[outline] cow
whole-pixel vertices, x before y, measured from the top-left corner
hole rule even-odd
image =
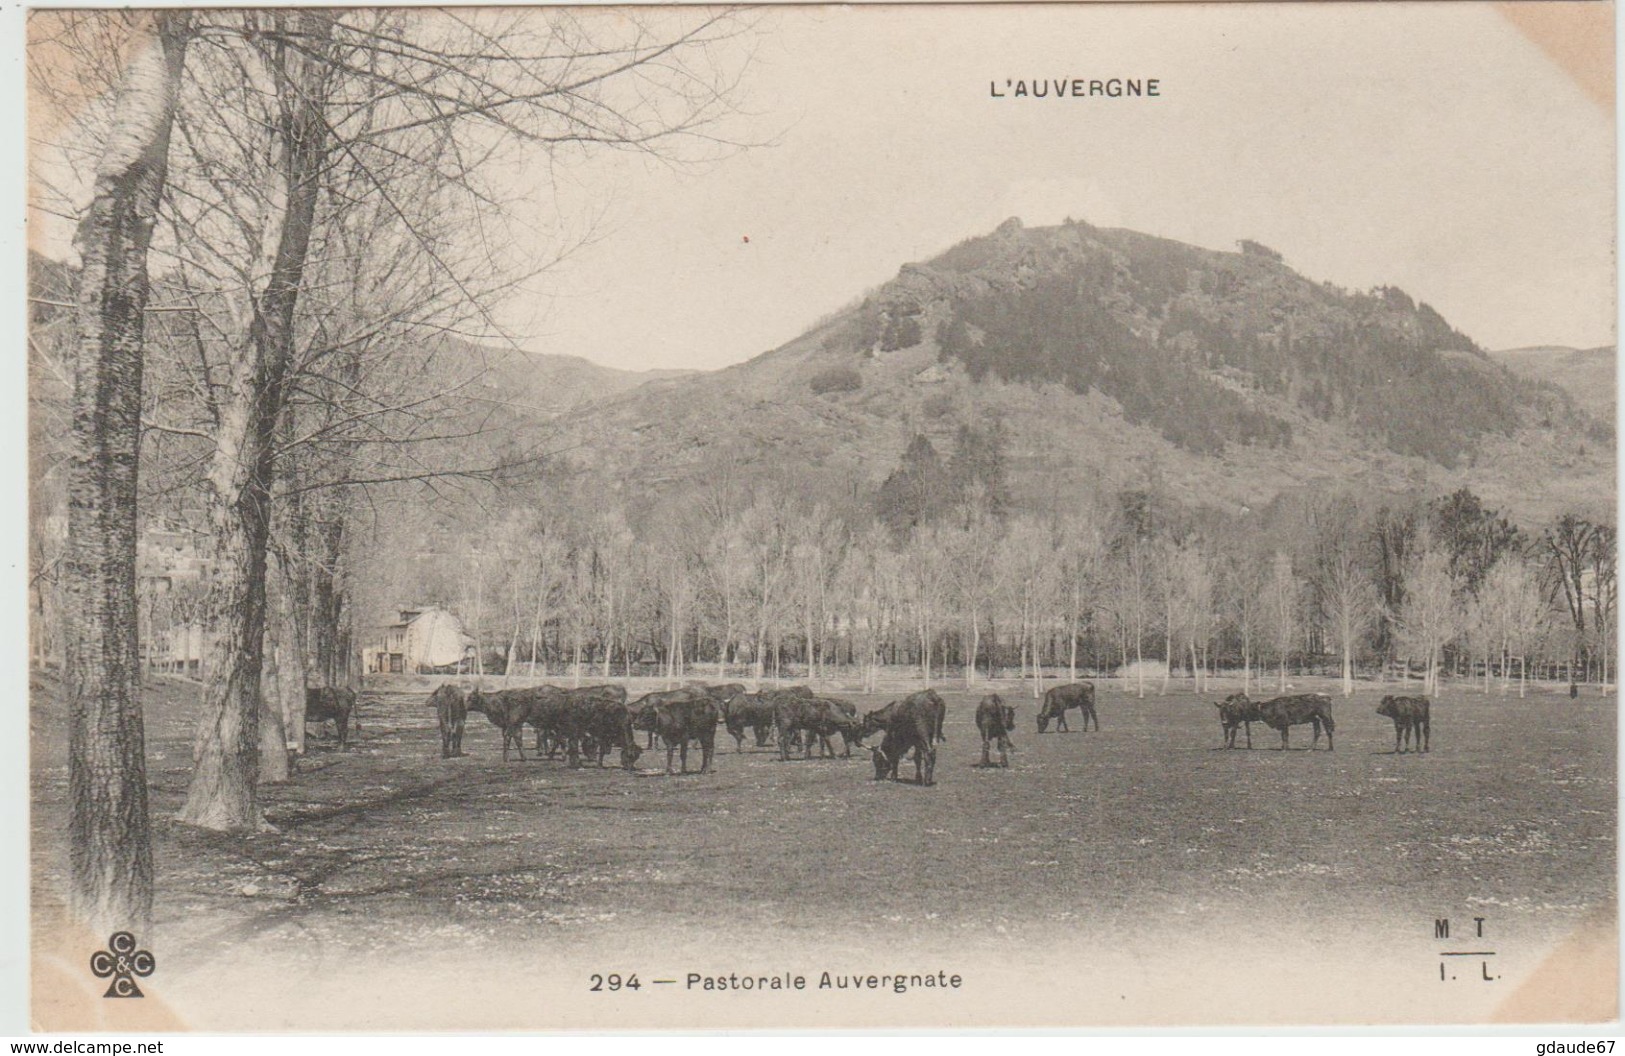
[[[330,720],[335,722],[338,749],[342,751],[347,747],[351,718],[355,713],[356,695],[353,690],[343,687],[306,687],[304,722],[322,724]],[[359,733],[359,720],[355,725]]]
[[[800,700],[810,700],[816,698],[816,692],[809,686],[803,685],[784,687],[776,687],[758,690],[758,695],[770,702],[776,707],[778,702],[785,699]],[[794,735],[790,746],[792,750],[801,748],[801,734],[799,730]]]
[[[724,704],[735,696],[746,692],[746,686],[736,683],[724,684],[708,684],[701,682],[690,682],[685,684],[684,688],[697,690],[715,701],[720,705]]]
[[[990,767],[990,748],[996,744],[999,752],[999,767],[1009,767],[1008,752],[1011,746],[1010,735],[1014,729],[1014,707],[1006,704],[997,693],[984,697],[977,707],[975,720],[982,737],[982,755],[981,766]]]
[[[907,753],[913,750],[916,769],[916,783],[925,786],[934,785],[935,745],[940,735],[941,715],[935,706],[919,693],[892,703],[883,708],[866,713],[857,731],[860,740],[875,733],[884,733],[880,747],[870,749],[873,756],[876,780],[889,778],[896,780],[900,762]]]
[[[436,709],[442,745],[442,759],[463,756],[461,745],[468,711],[466,698],[463,688],[447,682],[435,689],[428,699],[428,704]]]
[[[945,729],[946,705],[944,701],[936,691],[930,688],[909,695],[905,700],[923,704],[931,709],[936,717],[936,740],[940,742],[946,742]]]
[[[702,686],[688,685],[671,690],[652,692],[639,698],[631,704],[635,719],[644,709],[652,707],[656,704],[681,700],[711,699]],[[652,727],[638,724],[636,728],[647,732],[647,748],[652,749],[655,745],[656,732]]]
[[[667,747],[666,774],[671,775],[673,754],[681,751],[681,773],[688,773],[686,762],[689,741],[698,741],[702,750],[701,774],[713,772],[712,762],[714,754],[716,728],[721,718],[721,708],[715,701],[698,692],[685,697],[674,695],[682,691],[645,695],[632,710],[634,728],[656,733]],[[672,698],[650,702],[651,697]]]
[[[611,748],[620,748],[620,767],[632,770],[643,750],[635,742],[635,736],[632,726],[632,713],[626,704],[603,697],[586,701],[586,711],[582,723],[582,752],[595,759],[599,768],[603,768],[605,756]]]
[[[1378,715],[1392,719],[1395,729],[1396,742],[1395,753],[1400,753],[1413,743],[1417,751],[1424,753],[1430,751],[1430,699],[1425,697],[1385,695],[1376,711]]]
[[[819,743],[826,757],[834,754],[829,738],[838,733],[843,739],[843,757],[849,759],[853,743],[861,743],[855,707],[844,701],[816,698],[781,697],[775,704],[774,721],[781,761],[787,761],[797,733],[803,734],[804,752],[802,759],[811,758],[814,742]]]
[[[766,747],[768,734],[774,729],[776,704],[764,694],[752,694],[742,693],[731,699],[724,709],[724,720],[728,731],[736,741],[736,752],[741,751],[746,729],[752,730],[756,748]]]
[[[626,692],[622,686],[608,684],[568,689],[550,686],[535,687],[533,691],[536,703],[530,720],[537,730],[537,752],[541,754],[545,741],[547,758],[552,758],[562,747],[571,768],[579,767],[586,727],[595,705],[600,702],[625,705]]]
[[[1098,733],[1099,727],[1095,706],[1095,687],[1091,681],[1056,686],[1047,691],[1036,720],[1039,734],[1045,733],[1051,720],[1055,720],[1057,732],[1069,732],[1065,712],[1077,707],[1081,713],[1084,731],[1088,731],[1091,718]]]
[[[1333,750],[1333,735],[1335,725],[1331,712],[1331,700],[1326,694],[1302,694],[1279,697],[1256,705],[1260,721],[1281,733],[1283,751],[1288,748],[1288,730],[1292,725],[1312,724],[1314,735],[1311,750],[1318,744],[1323,726],[1328,740],[1328,751]]]
[[[503,736],[503,761],[507,762],[510,744],[517,748],[520,760],[524,761],[523,731],[526,722],[533,722],[532,715],[535,694],[527,690],[508,690],[486,693],[476,688],[467,695],[467,712],[485,714],[491,723],[501,731]]]
[[[1244,727],[1248,749],[1252,748],[1250,729],[1251,723],[1255,721],[1262,721],[1258,704],[1254,702],[1244,693],[1237,693],[1229,696],[1222,702],[1214,702],[1218,710],[1226,748],[1231,749],[1235,748],[1236,736],[1238,727]]]

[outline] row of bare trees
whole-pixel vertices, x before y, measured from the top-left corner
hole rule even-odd
[[[1285,517],[1291,531],[1255,533],[1245,520],[1200,525],[1143,523],[1107,502],[1050,516],[991,513],[974,488],[952,517],[896,533],[861,512],[784,499],[782,490],[733,488],[722,480],[704,496],[631,524],[625,512],[568,489],[484,523],[474,556],[467,532],[448,527],[405,582],[433,584],[430,567],[459,569],[430,598],[463,614],[493,661],[509,672],[560,673],[576,678],[658,670],[672,679],[691,669],[720,677],[840,674],[873,684],[883,665],[911,666],[920,679],[960,679],[968,687],[996,672],[1030,679],[1036,694],[1046,677],[1116,670],[1139,692],[1165,691],[1179,669],[1201,690],[1219,667],[1284,688],[1293,669],[1332,669],[1352,694],[1357,673],[1383,673],[1392,659],[1419,662],[1431,693],[1444,666],[1478,663],[1501,676],[1504,690],[1535,661],[1571,661],[1577,650],[1602,657],[1607,636],[1578,639],[1564,612],[1565,557],[1552,544],[1571,517],[1536,539],[1517,532],[1485,550],[1480,538],[1499,518],[1480,510],[1470,529],[1450,528],[1451,498],[1368,511],[1336,498]],[[1611,557],[1590,549],[1579,587],[1591,626],[1610,626],[1615,603]],[[1590,525],[1596,539],[1608,537],[1606,526]]]
[[[97,927],[140,927],[151,913],[151,870],[141,721],[136,529],[142,514],[202,508],[211,539],[206,658],[191,783],[180,820],[215,829],[251,830],[260,824],[256,787],[287,776],[287,722],[298,728],[304,686],[342,679],[353,638],[350,571],[355,538],[381,489],[519,474],[537,461],[538,437],[501,434],[501,400],[471,398],[489,363],[463,337],[492,341],[492,307],[571,248],[572,236],[539,235],[530,246],[516,203],[537,198],[535,174],[599,148],[625,149],[668,158],[715,156],[741,57],[728,45],[741,26],[728,10],[599,14],[577,11],[307,9],[35,13],[30,24],[30,87],[35,104],[34,208],[75,222],[72,298],[31,349],[60,380],[72,427],[56,458],[35,465],[35,507],[67,509],[61,555],[39,554],[56,604],[71,715],[72,905]]]

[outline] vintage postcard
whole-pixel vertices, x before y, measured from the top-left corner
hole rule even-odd
[[[1610,1024],[1618,1018],[1615,141],[1612,3],[1455,3],[37,9],[27,19],[31,1017],[35,1031],[463,1031]]]

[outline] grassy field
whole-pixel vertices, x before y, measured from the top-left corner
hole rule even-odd
[[[1118,1006],[1021,1007],[1020,1021],[1117,1022],[1143,1017],[1159,983],[1147,964],[1170,957],[1203,966],[1217,995],[1233,989],[1214,965],[1264,972],[1334,954],[1360,964],[1391,963],[1438,987],[1434,919],[1486,917],[1495,936],[1524,950],[1526,973],[1553,943],[1614,913],[1616,701],[1543,689],[1520,701],[1449,686],[1434,707],[1432,753],[1393,755],[1392,726],[1373,712],[1383,687],[1336,699],[1337,751],[1309,751],[1309,728],[1295,728],[1289,752],[1266,727],[1254,725],[1254,750],[1224,751],[1214,706],[1183,689],[1138,700],[1111,683],[1100,687],[1100,732],[1036,734],[1032,699],[1006,689],[1020,720],[1010,770],[980,769],[974,693],[943,689],[950,708],[934,788],[874,781],[868,758],[780,762],[773,750],[736,751],[722,731],[714,775],[664,777],[662,751],[644,756],[640,772],[571,770],[558,761],[502,762],[497,730],[471,715],[464,759],[442,760],[424,685],[363,694],[360,736],[344,754],[317,740],[292,783],[262,790],[271,831],[250,837],[205,833],[173,823],[189,778],[193,688],[166,682],[149,691],[147,725],[158,875],[157,930],[177,995],[231,972],[245,950],[314,979],[360,961],[432,955],[446,963],[491,964],[522,949],[585,977],[583,966],[654,972],[705,959],[720,971],[751,968],[763,957],[855,957],[854,970],[900,950],[976,963],[1004,958],[1049,981],[1054,973],[1140,973]],[[33,705],[35,922],[48,927],[65,869],[65,722],[55,692],[36,683]],[[1174,997],[1172,1021],[1248,1021],[1259,1009]],[[553,1008],[475,1021],[495,1025],[570,1025],[569,1010]],[[1306,990],[1305,1021],[1348,1016],[1298,973],[1287,974]],[[867,709],[887,700],[843,694]],[[1478,1004],[1442,1018],[1474,1018]]]

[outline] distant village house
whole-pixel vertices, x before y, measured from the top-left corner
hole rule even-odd
[[[362,650],[363,671],[368,674],[437,673],[454,673],[470,669],[474,662],[476,644],[474,638],[467,634],[460,619],[452,613],[437,606],[399,610],[399,620],[376,629],[374,644]]]

